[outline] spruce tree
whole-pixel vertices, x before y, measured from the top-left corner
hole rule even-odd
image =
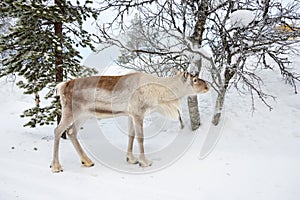
[[[0,12],[5,17],[9,17],[15,19],[15,25],[12,26],[9,33],[0,36],[0,53],[9,50],[10,55],[4,58],[2,63],[5,68],[1,71],[0,78],[14,72],[18,77],[22,77],[16,84],[23,89],[25,94],[35,94],[35,106],[24,111],[21,117],[29,117],[30,119],[24,126],[48,125],[54,123],[56,118],[60,113],[58,98],[55,97],[55,87],[58,82],[80,76],[90,75],[96,71],[85,67],[80,64],[81,57],[79,52],[75,47],[88,47],[95,51],[92,39],[97,36],[89,33],[83,28],[83,23],[90,17],[97,19],[98,13],[89,6],[93,1],[86,1],[84,5],[80,5],[79,0],[74,6],[70,1],[60,0],[48,1],[50,0],[2,0],[0,3]],[[46,94],[44,97],[49,100],[40,103],[40,95],[42,90]]]
[[[0,37],[8,33],[9,29],[9,28],[11,25],[11,23],[12,19],[6,17],[5,18],[1,12],[0,15]],[[2,62],[3,59],[8,55],[8,51],[0,51],[0,72],[1,72],[3,67]]]

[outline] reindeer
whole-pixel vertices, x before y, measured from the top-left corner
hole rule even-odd
[[[135,73],[119,76],[98,76],[83,78],[79,78],[58,84],[56,88],[62,107],[62,117],[59,125],[55,128],[54,135],[54,145],[53,160],[50,167],[53,172],[61,172],[62,168],[59,161],[59,142],[62,134],[66,131],[72,143],[79,155],[82,163],[86,168],[95,165],[84,152],[77,138],[77,133],[80,128],[88,119],[93,117],[102,118],[109,118],[119,116],[128,116],[128,128],[129,136],[128,147],[126,157],[128,163],[133,164],[138,164],[142,167],[146,167],[151,166],[152,162],[145,158],[143,128],[143,121],[144,117],[147,113],[156,111],[170,118],[180,118],[180,101],[184,96],[207,92],[209,88],[207,83],[196,75],[192,75],[187,72],[177,72],[174,76],[161,78],[142,73]],[[133,155],[133,143],[136,135],[139,146],[139,159]]]

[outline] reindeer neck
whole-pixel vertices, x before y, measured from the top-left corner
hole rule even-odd
[[[191,87],[188,87],[186,83],[182,80],[182,77],[177,75],[178,76],[168,77],[153,77],[153,81],[158,84],[160,84],[164,86],[176,96],[176,99],[180,99],[192,93]]]

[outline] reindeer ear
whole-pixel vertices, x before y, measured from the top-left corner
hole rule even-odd
[[[182,79],[185,83],[187,81],[189,74],[187,71],[185,71],[181,73],[182,75],[181,74],[182,78]]]
[[[184,71],[183,76],[186,80],[187,79],[189,74],[187,71]]]

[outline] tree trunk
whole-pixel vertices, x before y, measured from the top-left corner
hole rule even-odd
[[[235,66],[234,68],[230,68],[226,67],[225,69],[224,78],[224,85],[220,87],[220,89],[217,98],[215,106],[214,117],[213,115],[212,123],[217,126],[219,123],[220,119],[224,104],[225,97],[229,84],[229,83],[231,79],[235,74]]]
[[[206,20],[208,16],[208,9],[209,1],[207,0],[200,0],[202,1],[198,1],[199,7],[196,15],[197,19],[191,38],[190,38],[194,46],[198,46],[200,49],[203,40],[202,39],[205,28]],[[198,102],[197,95],[193,96],[188,97],[188,103],[190,118],[192,130],[197,130],[200,126],[200,116],[198,106]],[[198,68],[198,72],[200,72],[202,64],[202,60],[201,59],[195,64]]]
[[[35,97],[35,103],[38,108],[40,105],[40,97],[38,93],[39,92],[36,92],[34,93]]]
[[[212,122],[216,127],[219,124],[221,115],[223,108],[225,97],[226,89],[222,91],[218,94],[217,99],[215,105],[214,115],[212,121]]]
[[[201,123],[200,119],[200,115],[198,107],[198,100],[197,95],[193,95],[188,97],[188,108],[190,117],[191,127],[193,131],[198,129],[200,127]],[[197,69],[197,72],[200,73],[202,66],[202,60],[200,57],[200,59],[195,62],[197,63],[193,63]]]
[[[55,51],[55,62],[56,76],[56,80],[55,80],[57,84],[63,81],[63,70],[62,63],[63,65],[62,52],[62,42],[63,44],[62,37],[62,22],[55,22],[54,24],[54,28],[55,34],[59,39],[59,46],[56,46]],[[59,7],[61,7],[61,0],[54,0],[55,4]],[[61,119],[61,114],[58,114],[57,117],[57,123],[58,125]],[[66,135],[65,132],[62,136],[62,138],[66,139]]]
[[[188,108],[190,117],[191,127],[193,131],[199,128],[201,124],[200,119],[200,115],[198,107],[198,104],[197,95],[192,95],[194,96],[189,96],[188,99]]]

